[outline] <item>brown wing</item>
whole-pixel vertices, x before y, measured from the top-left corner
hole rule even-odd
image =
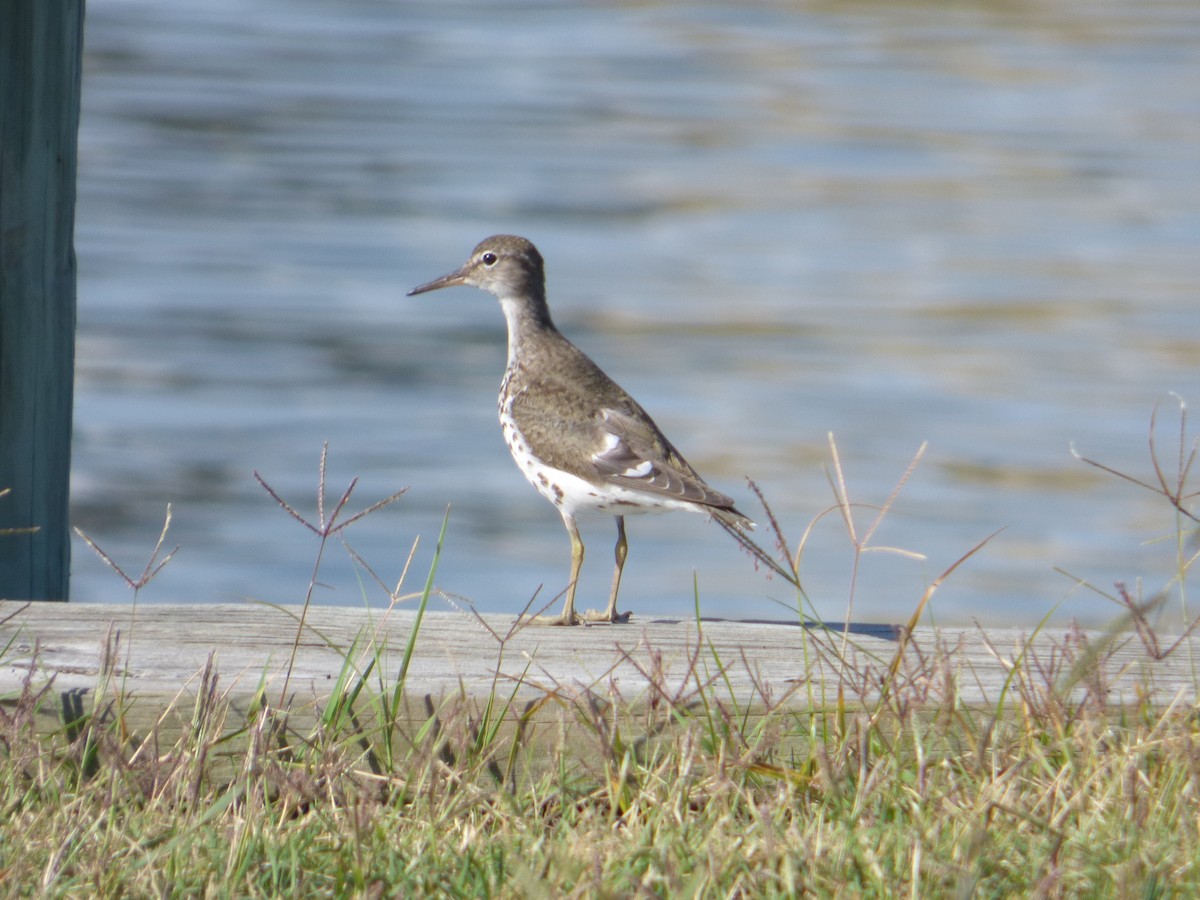
[[[630,395],[610,380],[594,363],[565,339],[544,351],[562,355],[557,365],[539,365],[537,378],[526,370],[522,372],[523,388],[513,400],[511,414],[534,453],[547,464],[596,483],[607,483],[710,507],[713,514],[740,526],[750,526],[749,520],[734,508],[732,498],[710,488]],[[571,378],[562,377],[563,371],[571,371]]]

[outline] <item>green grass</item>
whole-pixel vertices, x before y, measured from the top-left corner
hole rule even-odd
[[[390,698],[349,678],[322,709],[284,711],[260,705],[248,722],[235,720],[208,671],[195,695],[144,736],[128,733],[121,712],[109,708],[47,732],[37,721],[54,694],[30,685],[0,711],[0,882],[10,893],[52,896],[279,895],[626,896],[637,894],[727,897],[810,894],[864,896],[1188,896],[1200,891],[1200,745],[1194,696],[1169,706],[1109,704],[1100,679],[1083,678],[1064,691],[1080,664],[1104,671],[1104,653],[1068,640],[1053,663],[1026,658],[1014,671],[1010,703],[964,709],[940,656],[898,668],[886,696],[861,686],[889,675],[887,665],[857,668],[854,684],[833,685],[831,703],[813,708],[794,694],[776,701],[732,697],[705,669],[702,643],[687,673],[654,681],[646,693],[627,700],[599,690],[558,690],[524,705],[498,690],[481,699],[456,696],[398,713]],[[812,652],[830,652],[817,636]]]
[[[373,631],[342,650],[345,664],[328,701],[295,709],[263,685],[248,716],[233,713],[212,667],[160,717],[142,728],[117,673],[118,647],[111,647],[90,705],[67,702],[32,674],[21,693],[0,703],[0,888],[14,896],[462,896],[467,897],[1056,896],[1200,896],[1200,684],[1164,703],[1155,700],[1155,661],[1193,652],[1191,642],[1163,642],[1157,617],[1180,600],[1178,633],[1188,631],[1186,581],[1196,555],[1187,537],[1189,496],[1181,480],[1159,484],[1177,519],[1179,566],[1162,593],[1145,600],[1121,588],[1112,595],[1123,616],[1104,637],[1070,632],[1047,653],[1030,645],[1013,656],[1004,689],[983,703],[963,701],[973,673],[949,648],[916,652],[905,641],[886,659],[857,652],[849,634],[797,628],[810,679],[736,694],[727,673],[754,661],[720,658],[704,638],[701,622],[682,673],[639,658],[650,687],[627,698],[613,684],[544,687],[533,697],[498,679],[485,697],[418,698],[406,688],[407,661],[422,651],[418,625],[395,672]],[[1139,640],[1150,662],[1139,675],[1140,694],[1118,700],[1108,687],[1119,643]],[[324,539],[335,534],[350,492],[313,529]],[[836,511],[852,516],[840,466],[835,466]],[[423,611],[433,586],[433,570],[415,600]],[[499,672],[509,635],[494,633]],[[873,529],[848,526],[865,551]],[[799,551],[780,562],[798,574]],[[939,578],[915,605],[918,618]],[[1178,467],[1185,477],[1195,450]]]

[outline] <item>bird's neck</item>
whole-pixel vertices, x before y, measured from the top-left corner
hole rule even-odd
[[[506,320],[508,336],[508,363],[511,368],[522,347],[557,336],[558,332],[552,321],[544,295],[531,294],[518,296],[500,296],[499,301]]]

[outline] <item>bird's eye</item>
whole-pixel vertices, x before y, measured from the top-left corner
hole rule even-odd
[[[486,267],[490,267],[495,265],[498,259],[497,254],[490,252],[488,252],[482,255],[482,261]]]

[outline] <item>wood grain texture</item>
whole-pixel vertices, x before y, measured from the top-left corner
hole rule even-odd
[[[1051,670],[1057,661],[1102,648],[1096,670],[1108,702],[1133,702],[1148,690],[1158,703],[1181,696],[1192,703],[1197,692],[1187,658],[1200,649],[1200,641],[1184,646],[1166,660],[1151,660],[1142,643],[1130,633],[1108,642],[1104,635],[1048,628],[1030,640],[1030,630],[969,627],[916,629],[909,642],[898,626],[854,625],[846,633],[775,622],[701,621],[699,629],[694,618],[636,618],[631,625],[559,628],[528,625],[501,644],[493,632],[504,635],[514,624],[512,615],[427,612],[416,643],[406,688],[410,696],[502,693],[533,699],[551,690],[577,696],[588,690],[633,701],[645,696],[656,671],[672,691],[712,678],[718,694],[732,693],[742,703],[762,700],[766,689],[775,701],[792,692],[792,702],[804,703],[843,678],[847,685],[861,685],[861,695],[873,696],[903,644],[902,670],[909,691],[928,690],[930,701],[955,691],[962,703],[989,705],[1017,699],[1016,690],[1003,693],[1010,670],[1016,665],[1044,687],[1040,672]],[[113,682],[141,701],[164,705],[174,696],[195,692],[199,675],[212,653],[222,689],[233,700],[249,698],[264,678],[277,702],[296,636],[299,611],[257,605],[0,604],[0,690],[11,697],[32,671],[35,685],[53,678],[53,691],[96,691],[109,641],[116,639]],[[321,701],[328,696],[347,656],[361,669],[367,658],[366,643],[382,648],[384,684],[393,684],[416,616],[406,608],[387,613],[328,607],[311,608],[299,644],[288,687],[289,701],[299,706]],[[1066,692],[1077,696],[1096,681],[1073,684]],[[1069,667],[1060,665],[1058,681],[1062,685]],[[852,704],[860,688],[848,689]]]

